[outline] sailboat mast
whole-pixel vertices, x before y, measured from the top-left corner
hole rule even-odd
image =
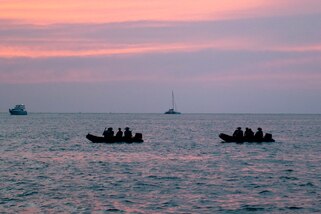
[[[172,108],[170,108],[167,112],[166,110],[165,114],[180,114],[182,113],[178,112],[175,111],[176,105],[174,98],[174,93],[172,89]]]
[[[175,105],[174,107],[175,104],[174,103],[174,94],[172,90],[172,109],[175,109]]]

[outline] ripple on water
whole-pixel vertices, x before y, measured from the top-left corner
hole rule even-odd
[[[0,177],[1,192],[0,196],[1,212],[10,213],[165,213],[319,213],[321,208],[321,172],[320,145],[321,115],[220,115],[210,114],[192,115],[188,114],[173,118],[155,114],[33,114],[22,121],[17,117],[6,117],[0,114],[5,119],[0,121],[1,126]],[[143,132],[146,142],[142,144],[124,144],[114,145],[92,144],[83,137],[90,131],[99,133],[106,124],[115,127],[131,126],[135,131]],[[278,142],[270,144],[222,144],[217,136],[221,132],[229,132],[239,125],[253,127],[263,126],[265,130],[271,131]],[[308,133],[309,143],[305,140]],[[24,127],[29,127],[26,133]]]

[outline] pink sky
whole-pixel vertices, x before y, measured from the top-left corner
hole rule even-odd
[[[266,7],[270,8],[274,8],[277,1],[267,3],[267,1],[261,0],[242,0],[237,2],[232,0],[218,1],[209,0],[191,1],[182,0],[172,1],[167,0],[159,1],[131,0],[110,0],[106,1],[96,0],[91,1],[83,0],[67,0],[63,1],[43,0],[10,0],[10,1],[1,1],[0,18],[15,20],[37,24],[62,23],[104,23],[149,20],[168,21],[187,20],[189,21],[213,19],[224,19],[239,16],[248,16],[246,11],[253,11],[258,9],[262,12]],[[258,14],[256,11],[251,14]]]
[[[321,17],[321,2],[316,0],[301,1],[297,0],[271,1],[262,0],[218,1],[209,0],[193,1],[180,0],[176,1],[162,0],[164,1],[122,0],[103,1],[67,0],[63,1],[43,0],[0,0],[0,89],[21,85],[58,84],[76,83],[91,84],[97,83],[118,84],[136,83],[141,85],[155,83],[155,91],[165,99],[169,91],[173,89],[180,91],[194,91],[196,96],[217,91],[218,87],[228,87],[231,94],[248,90],[257,90],[264,86],[266,91],[272,84],[274,93],[278,89],[284,97],[289,89],[315,94],[321,93],[321,25],[319,21]],[[226,108],[216,107],[214,103],[208,109],[200,107],[199,112],[207,111],[220,112]],[[21,102],[17,99],[7,98],[9,103]],[[144,109],[148,112],[159,111],[154,109]],[[199,90],[206,85],[206,92]],[[136,89],[132,86],[127,89],[131,91]],[[93,89],[93,93],[101,93]],[[110,99],[115,95],[109,94]],[[187,100],[182,101],[189,105]],[[103,111],[101,108],[94,111]],[[131,111],[124,109],[120,111]]]
[[[63,1],[45,0],[1,0],[0,19],[13,20],[36,24],[63,23],[103,23],[150,20],[167,21],[186,21],[227,19],[245,17],[255,17],[275,15],[302,14],[314,12],[320,12],[320,2],[317,0],[307,0],[303,3],[299,0],[285,0],[281,1],[273,0],[268,1],[264,0],[237,0],[239,1],[229,0],[222,1],[216,0],[204,0],[194,1],[182,0],[172,1],[168,0],[158,1],[132,0],[110,0],[106,1],[96,0],[89,1],[85,0],[67,0]]]

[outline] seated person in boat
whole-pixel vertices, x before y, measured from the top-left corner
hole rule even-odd
[[[243,132],[241,128],[242,127],[239,127],[234,131],[233,136],[236,140],[240,140],[240,142],[243,138]]]
[[[246,127],[246,129],[244,133],[244,139],[247,140],[253,140],[254,137],[254,133],[251,128]]]
[[[132,133],[129,128],[130,127],[126,127],[125,130],[124,135],[125,139],[131,139],[132,137]]]
[[[114,132],[112,127],[109,127],[107,130],[106,127],[103,133],[103,136],[106,138],[113,138],[114,136]]]
[[[254,137],[255,139],[261,141],[259,140],[263,140],[263,133],[262,128],[259,127],[257,130],[257,132],[256,132]]]
[[[118,128],[118,130],[116,134],[116,139],[122,139],[123,135],[123,133],[121,129],[122,128]]]

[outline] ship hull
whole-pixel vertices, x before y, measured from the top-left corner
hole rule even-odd
[[[165,114],[182,114],[180,112],[172,111],[168,111],[168,112],[163,113]]]
[[[27,111],[17,111],[10,109],[9,108],[9,113],[12,115],[27,115]]]
[[[123,137],[120,139],[114,138],[116,137],[111,138],[107,138],[100,136],[96,136],[89,133],[86,136],[87,139],[94,143],[110,143],[141,143],[145,141],[140,137],[135,137],[127,139]],[[142,136],[139,132],[139,134],[136,133],[136,135]]]
[[[275,140],[273,139],[271,134],[267,133],[265,137],[261,139],[254,139],[256,138],[250,139],[246,139],[244,138],[240,139],[236,139],[235,137],[222,133],[220,133],[219,136],[224,142],[231,143],[233,142],[237,143],[252,142],[275,142]]]

